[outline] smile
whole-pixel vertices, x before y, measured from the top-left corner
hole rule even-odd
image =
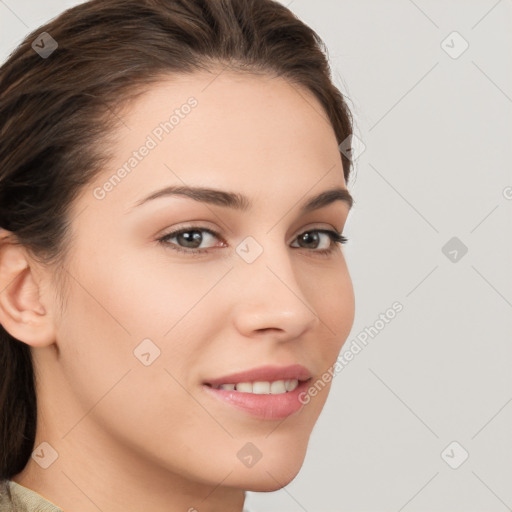
[[[261,419],[273,420],[282,419],[299,411],[304,405],[299,399],[300,393],[307,388],[312,377],[311,372],[301,365],[294,365],[286,367],[267,366],[218,378],[203,383],[203,388],[209,395],[227,405]]]
[[[223,384],[216,386],[211,386],[215,389],[218,389],[234,391],[234,390],[245,393],[260,394],[280,394],[292,391],[296,389],[299,383],[298,379],[292,379],[290,380],[280,380],[271,382],[267,381],[252,382],[245,382],[234,384]]]

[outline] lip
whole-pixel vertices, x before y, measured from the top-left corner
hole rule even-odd
[[[309,387],[312,374],[303,365],[293,365],[285,367],[266,366],[209,380],[203,383],[203,390],[210,396],[229,406],[259,419],[270,420],[280,420],[300,411],[304,405],[299,399],[300,394]],[[228,390],[217,389],[213,387],[222,384],[234,384],[242,382],[270,381],[281,380],[291,380],[294,379],[299,380],[299,385],[294,391],[278,394],[257,394]]]
[[[263,366],[217,378],[207,380],[203,384],[209,384],[213,386],[217,386],[223,384],[233,384],[245,382],[267,381],[288,380],[295,379],[300,381],[304,381],[309,379],[313,376],[308,369],[299,364],[285,366],[287,367],[271,366]]]

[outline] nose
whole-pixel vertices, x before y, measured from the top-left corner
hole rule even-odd
[[[233,278],[237,285],[236,304],[232,309],[235,324],[240,334],[247,337],[264,336],[270,336],[281,341],[298,338],[309,330],[315,329],[320,322],[320,318],[301,287],[301,283],[305,282],[305,276],[298,276],[291,257],[286,248],[276,242],[272,248],[267,247],[251,264],[241,258],[237,263]]]

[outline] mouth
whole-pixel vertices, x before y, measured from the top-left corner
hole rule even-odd
[[[288,379],[286,380],[268,381],[242,382],[233,384],[231,383],[222,384],[214,386],[208,383],[204,384],[215,389],[216,389],[263,395],[266,394],[281,394],[293,391],[299,386],[299,382],[306,382],[295,379]]]
[[[273,420],[282,419],[302,410],[303,404],[299,399],[300,394],[307,389],[312,378],[311,372],[301,365],[293,365],[286,367],[266,366],[247,371],[212,379],[203,383],[203,388],[211,397],[221,401],[225,404],[259,419]]]

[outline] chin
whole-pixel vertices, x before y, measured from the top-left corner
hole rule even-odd
[[[300,466],[292,473],[281,474],[277,472],[264,475],[261,475],[261,478],[253,478],[246,483],[243,487],[246,491],[261,492],[273,492],[281,489],[293,481],[300,471]]]
[[[231,485],[248,491],[261,492],[270,492],[278,490],[289,484],[299,473],[304,461],[305,451],[298,453],[290,453],[284,454],[279,450],[265,461],[263,458],[250,468],[240,468],[232,473],[231,478]]]

